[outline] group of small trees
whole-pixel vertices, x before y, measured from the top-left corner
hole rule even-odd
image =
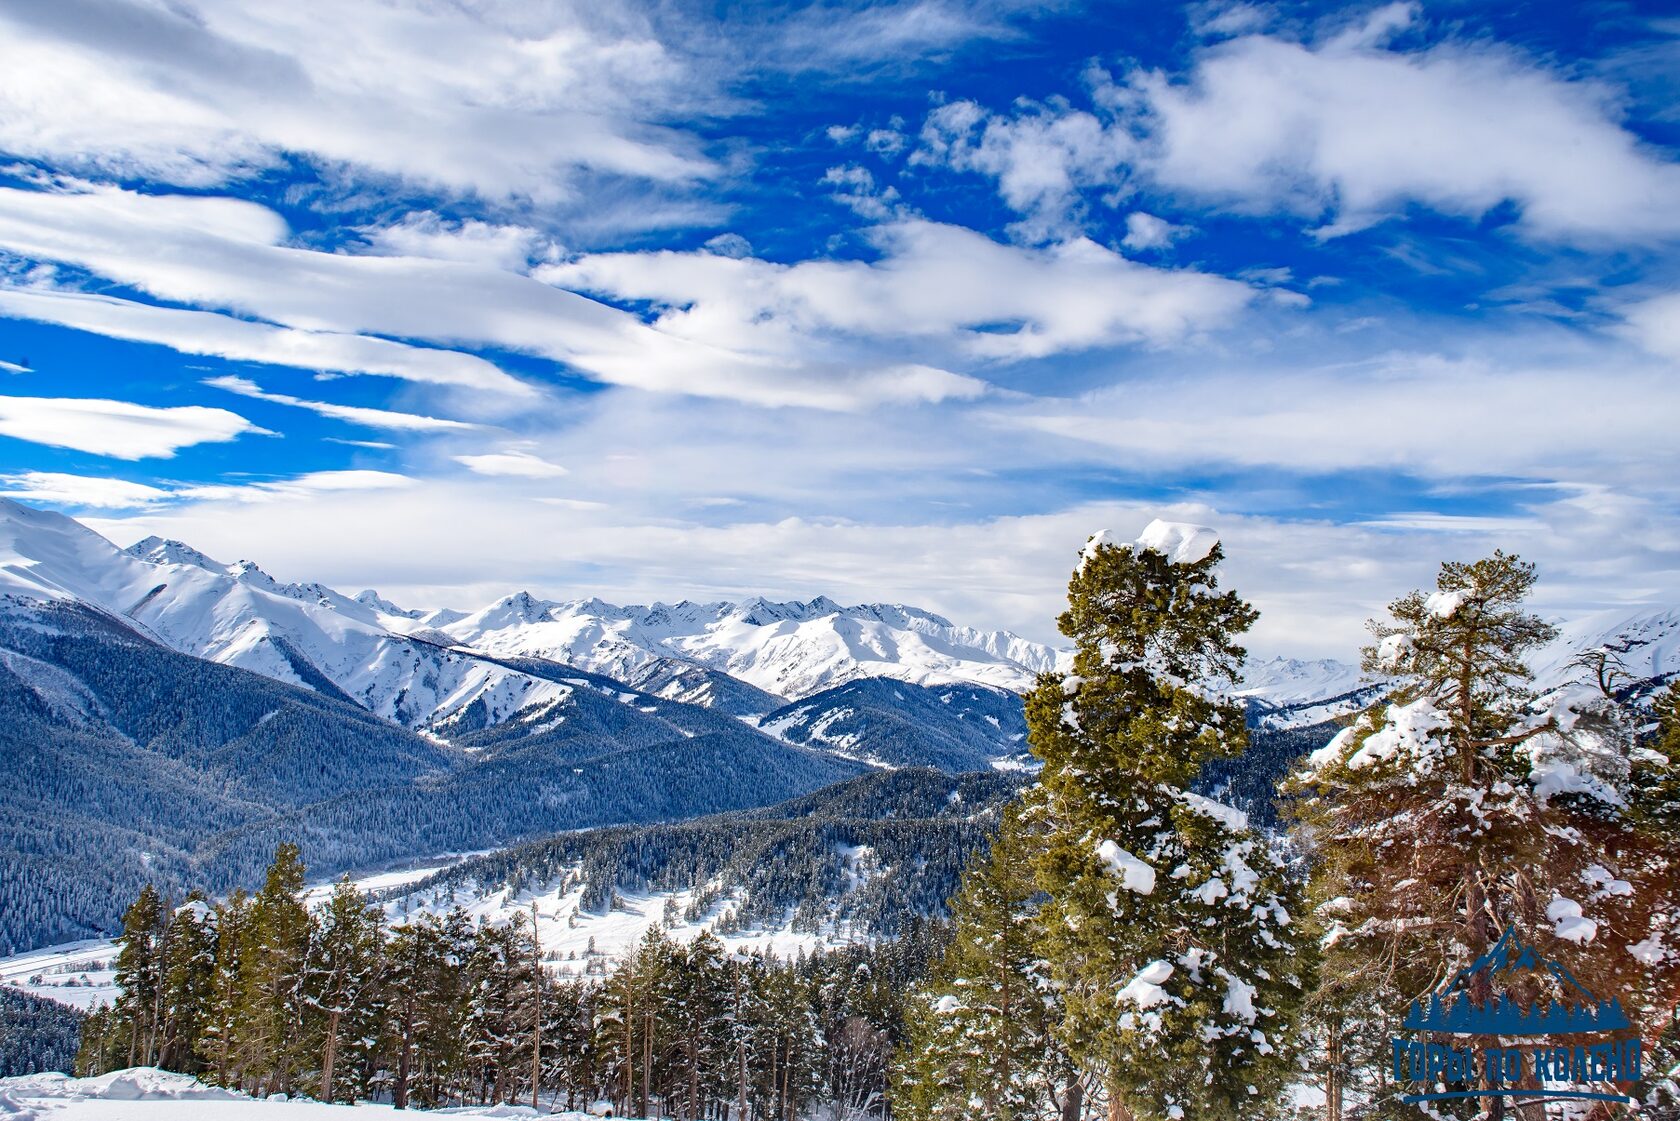
[[[914,922],[898,941],[783,959],[730,951],[710,933],[679,944],[657,926],[603,978],[560,979],[548,972],[532,923],[520,912],[507,924],[475,923],[459,908],[438,917],[426,912],[394,925],[346,880],[318,907],[305,906],[299,851],[282,845],[260,891],[212,906],[196,898],[174,908],[148,887],[127,911],[116,967],[120,998],[85,1020],[77,1070],[86,1075],[136,1065],[156,1065],[259,1095],[282,1093],[329,1101],[388,1100],[399,1108],[501,1102],[576,1108],[606,1098],[621,1115],[790,1120],[826,1104],[837,1118],[881,1111],[885,1100],[888,1056],[898,1041],[904,994],[938,949],[942,927]]]
[[[1071,674],[1045,674],[1027,703],[1031,748],[1044,763],[1040,781],[1008,817],[988,857],[970,864],[954,906],[955,937],[908,1009],[910,1037],[896,1067],[898,1115],[920,1121],[1022,1121],[1039,1118],[1171,1121],[1289,1116],[1304,1109],[1286,1087],[1318,1084],[1327,1121],[1400,1116],[1386,1049],[1407,1005],[1487,951],[1507,927],[1517,926],[1544,954],[1569,958],[1586,984],[1623,1002],[1647,1041],[1660,1040],[1680,992],[1680,698],[1659,696],[1654,734],[1628,696],[1609,651],[1585,656],[1581,684],[1536,700],[1526,657],[1556,633],[1523,607],[1535,570],[1511,555],[1442,567],[1435,592],[1403,596],[1376,632],[1364,667],[1393,686],[1284,785],[1289,831],[1256,832],[1245,815],[1189,789],[1210,764],[1239,755],[1246,741],[1243,710],[1225,698],[1242,662],[1238,640],[1256,613],[1216,581],[1222,550],[1207,531],[1156,523],[1136,545],[1094,537],[1072,579],[1061,630],[1076,644]],[[1437,1102],[1437,1116],[1506,1110],[1498,1096],[1491,1105]],[[1645,1084],[1619,1088],[1654,1101],[1668,1090]]]

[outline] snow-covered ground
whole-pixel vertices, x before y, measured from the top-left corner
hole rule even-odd
[[[621,894],[621,905],[603,915],[581,910],[581,887],[563,893],[554,888],[536,893],[497,891],[481,898],[469,891],[441,897],[431,892],[397,897],[382,903],[389,920],[395,924],[426,911],[440,916],[458,902],[474,918],[502,924],[517,914],[530,915],[533,901],[537,906],[539,936],[548,968],[558,976],[578,976],[609,971],[618,957],[635,946],[655,923],[664,922],[672,939],[686,943],[712,927],[729,899],[691,922],[682,918],[695,896],[692,891]],[[113,1002],[118,994],[113,969],[118,949],[113,939],[93,939],[47,947],[0,959],[0,984],[83,1010]],[[796,931],[786,924],[719,936],[730,949],[771,952],[782,957],[863,940],[846,929],[831,928],[820,933]],[[353,881],[364,892],[385,894],[420,881],[471,853],[371,875]],[[304,897],[311,906],[324,902],[334,886],[332,880],[308,886]],[[873,873],[865,854],[858,857],[854,874],[860,882]]]
[[[117,995],[112,968],[117,951],[115,942],[104,939],[93,939],[47,947],[0,959],[0,984],[83,1010],[112,1002]]]
[[[332,1105],[304,1100],[258,1099],[203,1084],[188,1076],[142,1067],[117,1071],[94,1078],[76,1079],[60,1074],[40,1074],[0,1080],[0,1117],[10,1121],[336,1121],[356,1121],[392,1115],[391,1106],[378,1104]],[[579,1112],[548,1113],[525,1106],[502,1105],[443,1109],[426,1114],[507,1119],[545,1116],[557,1121],[587,1121],[590,1115]]]
[[[483,897],[466,890],[438,895],[428,891],[386,902],[383,907],[393,924],[425,911],[440,916],[458,903],[474,918],[502,924],[518,913],[529,917],[535,902],[540,945],[548,968],[558,976],[580,976],[612,970],[619,956],[632,949],[655,923],[663,923],[671,939],[685,943],[710,930],[731,950],[769,952],[783,958],[867,940],[863,934],[832,925],[819,932],[792,930],[791,915],[781,924],[720,934],[713,927],[735,899],[727,896],[691,921],[683,917],[694,900],[695,891],[620,893],[619,905],[601,915],[581,909],[582,887],[564,891],[551,887],[514,893],[502,888]],[[859,884],[877,872],[865,850],[851,854],[847,875]]]

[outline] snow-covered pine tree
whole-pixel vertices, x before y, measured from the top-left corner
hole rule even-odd
[[[307,1060],[303,1037],[302,968],[310,931],[310,917],[302,901],[305,873],[298,846],[282,842],[267,871],[262,889],[253,897],[245,934],[247,942],[241,957],[241,1017],[244,1034],[244,1072],[248,1088],[262,1093],[291,1092],[296,1078]]]
[[[953,939],[927,981],[912,996],[906,1011],[908,1035],[895,1076],[895,1113],[911,1121],[1015,1121],[1051,1117],[1079,1121],[1083,1086],[1056,1034],[1062,1015],[1061,1003],[1038,951],[1037,902],[1029,848],[1016,811],[1006,811],[999,834],[988,854],[971,859],[952,905]]]
[[[170,920],[161,966],[162,1000],[162,1024],[157,1063],[166,1069],[195,1074],[203,1068],[198,1055],[199,1043],[205,1029],[212,998],[215,963],[214,912],[196,892],[175,910]]]
[[[1256,619],[1255,610],[1233,592],[1219,592],[1216,570],[1224,554],[1212,530],[1156,521],[1133,543],[1116,543],[1105,533],[1092,538],[1069,584],[1069,607],[1057,624],[1076,646],[1070,675],[1045,674],[1026,703],[1031,747],[1044,763],[1040,783],[1029,796],[1024,820],[1045,839],[1035,862],[1036,883],[1049,896],[1041,912],[1041,950],[1066,1003],[1062,1039],[1078,1065],[1102,1081],[1112,1117],[1172,1121],[1253,1116],[1273,1103],[1290,1066],[1287,1054],[1311,956],[1293,919],[1300,894],[1277,854],[1238,811],[1194,794],[1188,788],[1206,760],[1236,755],[1246,744],[1244,709],[1219,693],[1234,681],[1245,653],[1237,641]]]
[[[306,1034],[319,1065],[319,1084],[315,1091],[320,1101],[355,1100],[359,1086],[338,1077],[343,1059],[350,1058],[349,1068],[356,1069],[365,1041],[374,1035],[379,1016],[379,986],[383,945],[382,915],[346,876],[337,883],[326,904],[311,925],[302,978]]]
[[[1661,801],[1661,754],[1636,748],[1631,716],[1620,704],[1604,666],[1581,665],[1589,679],[1535,698],[1527,656],[1557,633],[1523,606],[1535,580],[1535,567],[1501,551],[1475,563],[1444,563],[1432,592],[1415,591],[1390,605],[1391,622],[1371,623],[1376,642],[1364,652],[1365,669],[1394,679],[1390,695],[1311,757],[1294,785],[1330,950],[1325,972],[1343,991],[1319,1002],[1331,1022],[1394,1018],[1450,971],[1479,958],[1512,925],[1547,958],[1562,958],[1590,990],[1620,996],[1634,1020],[1666,1016],[1675,999],[1674,958],[1663,946],[1663,932],[1672,919],[1676,849],[1672,832],[1641,819],[1641,806]],[[1570,994],[1549,991],[1539,974],[1511,980],[1515,998],[1527,1002]],[[1472,980],[1472,1002],[1491,996],[1491,978],[1485,969]],[[1367,1053],[1363,1065],[1374,1072],[1384,1057]]]

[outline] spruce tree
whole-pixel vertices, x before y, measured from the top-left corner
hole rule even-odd
[[[126,1047],[126,1066],[152,1065],[155,1061],[163,995],[163,961],[169,909],[155,888],[148,883],[123,915],[123,930],[118,939],[120,949],[115,960],[115,978],[120,994],[113,1007],[113,1023]]]
[[[208,1003],[198,1047],[200,1057],[212,1081],[221,1086],[238,1086],[243,1084],[242,1056],[247,1052],[242,979],[245,975],[244,959],[250,942],[247,933],[251,910],[250,897],[242,890],[237,890],[214,910],[212,966],[208,986]]]
[[[202,1069],[199,1049],[212,1002],[215,961],[214,911],[204,902],[201,894],[196,892],[171,916],[161,962],[162,1024],[158,1063],[165,1069],[196,1074]]]
[[[278,847],[261,889],[252,899],[240,964],[240,1018],[243,1029],[243,1068],[248,1089],[261,1093],[292,1092],[294,1081],[308,1059],[304,1047],[302,974],[312,921],[302,901],[305,872],[297,845],[284,842]]]
[[[1076,646],[1070,675],[1045,674],[1026,703],[1031,747],[1044,764],[1039,785],[1028,797],[1024,820],[1045,838],[1035,858],[1036,883],[1048,896],[1041,910],[1040,947],[1066,1006],[1061,1038],[1075,1062],[1101,1080],[1111,1117],[1172,1121],[1249,1116],[1274,1102],[1290,1069],[1288,1050],[1311,956],[1295,920],[1300,894],[1271,845],[1250,828],[1245,815],[1188,790],[1206,761],[1238,755],[1246,744],[1244,709],[1220,694],[1236,679],[1244,654],[1238,641],[1257,615],[1237,594],[1217,590],[1222,550],[1209,530],[1156,522],[1133,545],[1093,537],[1069,584],[1069,608],[1057,623]]]
[[[1056,1034],[1063,1013],[1058,993],[1038,952],[1037,890],[1032,878],[1030,843],[1015,812],[1008,812],[989,854],[971,859],[951,908],[955,935],[927,982],[918,988],[907,1006],[907,1037],[895,1076],[895,1112],[912,1121],[1015,1121],[1058,1115],[1079,1118],[1082,1090],[1081,1082]]]
[[[363,1041],[371,1036],[378,1019],[383,945],[383,916],[346,877],[341,879],[310,929],[302,976],[303,1003],[307,1013],[306,1032],[318,1064],[319,1082],[315,1092],[320,1101],[355,1101],[357,1085],[341,1076],[347,1055],[353,1061],[362,1057]]]

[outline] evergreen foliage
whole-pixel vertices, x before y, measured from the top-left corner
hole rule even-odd
[[[1390,605],[1391,620],[1371,624],[1377,641],[1365,652],[1366,669],[1393,677],[1393,691],[1317,753],[1294,788],[1314,874],[1313,897],[1328,949],[1325,985],[1315,998],[1312,1030],[1333,1062],[1326,1071],[1332,1121],[1350,1104],[1384,1117],[1399,1108],[1384,1074],[1386,1038],[1375,1025],[1396,1022],[1409,1002],[1427,995],[1443,974],[1476,960],[1513,926],[1548,959],[1562,960],[1589,990],[1618,997],[1651,1039],[1670,1015],[1680,961],[1664,944],[1675,915],[1680,848],[1665,822],[1673,757],[1637,744],[1637,717],[1620,694],[1611,651],[1582,659],[1583,681],[1536,699],[1526,658],[1555,631],[1524,608],[1536,571],[1517,557],[1498,552],[1480,561],[1442,565],[1434,592],[1413,592]],[[1574,996],[1537,972],[1510,979],[1509,992],[1522,1004]],[[1470,1000],[1482,1004],[1493,994],[1488,970],[1472,977]],[[1442,1104],[1445,1115],[1482,1106]]]
[[[0,1079],[49,1071],[72,1071],[77,1053],[83,1015],[58,1003],[0,985]]]
[[[605,979],[556,979],[540,966],[540,949],[522,912],[506,925],[474,924],[459,908],[440,917],[427,912],[390,928],[352,885],[343,882],[313,914],[303,906],[297,850],[283,845],[256,896],[236,895],[212,910],[196,900],[175,909],[149,886],[129,909],[120,955],[125,988],[115,1006],[94,1012],[82,1033],[77,1069],[93,1075],[144,1061],[257,1094],[281,1092],[336,1101],[388,1100],[400,1108],[515,1102],[576,1109],[605,1097],[624,1115],[788,1120],[831,1106],[833,1117],[884,1117],[889,1058],[903,1040],[904,995],[924,974],[945,938],[943,925],[911,921],[897,940],[784,959],[758,953],[730,953],[709,933],[680,944],[656,926]],[[145,981],[173,944],[209,947],[209,956],[184,954],[201,968],[191,1001],[159,1000]],[[199,1030],[197,1051],[147,1041],[184,1040]]]
[[[1244,708],[1219,694],[1235,677],[1244,653],[1237,642],[1256,615],[1236,594],[1217,590],[1220,549],[1183,561],[1147,546],[1119,546],[1094,538],[1069,585],[1069,608],[1058,624],[1075,645],[1072,674],[1044,676],[1026,704],[1031,746],[1044,767],[989,862],[970,869],[955,908],[963,918],[952,946],[911,1017],[918,1044],[902,1069],[898,1103],[916,1118],[1080,1116],[1089,1099],[1105,1101],[1110,1117],[1156,1119],[1254,1117],[1277,1107],[1290,1069],[1297,1012],[1310,980],[1312,956],[1298,922],[1300,891],[1275,848],[1238,810],[1191,790],[1213,760],[1235,759],[1247,745]]]
[[[1037,951],[1039,898],[1028,859],[1032,852],[1017,814],[1010,812],[989,853],[971,860],[952,908],[953,939],[929,979],[911,1002],[907,1025],[909,1040],[897,1067],[896,1115],[911,1121],[1010,1121],[1049,1116],[1079,1118],[1086,1085],[1056,1035],[1063,1012],[1058,991]]]

